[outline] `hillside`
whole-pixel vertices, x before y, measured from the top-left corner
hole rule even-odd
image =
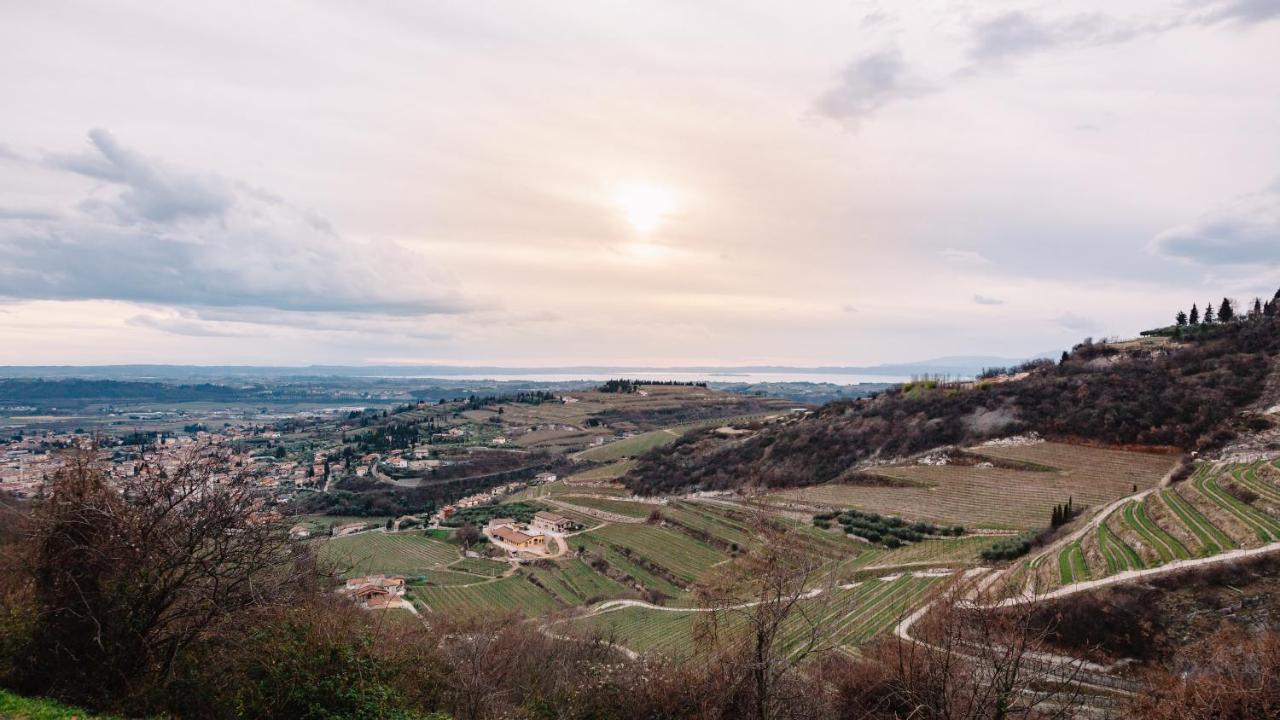
[[[1218,446],[1232,437],[1240,410],[1259,399],[1280,349],[1280,320],[1271,314],[1213,327],[1211,332],[1188,334],[1188,339],[1153,342],[1080,344],[1056,364],[1049,361],[1030,364],[1025,373],[972,383],[915,382],[871,398],[830,403],[802,418],[754,427],[751,436],[727,437],[710,430],[689,433],[674,443],[646,453],[622,481],[639,494],[659,494],[687,490],[804,486],[836,480],[874,483],[857,472],[868,465],[948,445],[961,445],[1023,432],[1036,432],[1048,438],[1194,450]]]

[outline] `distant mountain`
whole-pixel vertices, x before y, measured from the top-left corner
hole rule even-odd
[[[933,374],[972,376],[986,368],[1016,365],[1030,358],[1010,358],[990,356],[950,356],[919,361],[865,366],[794,366],[772,365],[720,366],[631,366],[625,365],[529,366],[367,365],[256,366],[248,365],[171,365],[157,364],[62,366],[0,366],[0,377],[19,378],[52,378],[119,379],[188,382],[199,380],[237,378],[303,378],[384,376],[393,377],[449,378],[459,376],[490,376],[495,377],[548,374],[563,375],[638,377],[668,373],[705,374],[710,380],[718,376],[745,373],[790,374],[864,375],[888,377]]]

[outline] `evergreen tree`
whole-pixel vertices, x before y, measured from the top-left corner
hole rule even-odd
[[[1187,314],[1183,311],[1179,310],[1176,316],[1175,322],[1178,327],[1182,327],[1186,326],[1188,321]]]
[[[1203,323],[1207,325],[1215,323],[1215,311],[1212,303],[1208,303],[1204,312]]]
[[[1200,322],[1200,313],[1197,305],[1193,304],[1192,308],[1189,315],[1189,325],[1198,325]]]
[[[1235,318],[1235,312],[1232,304],[1229,298],[1223,298],[1218,314],[1218,320],[1222,323],[1229,323]]]
[[[1261,316],[1263,312],[1261,300],[1260,298],[1255,297],[1255,300],[1253,308],[1251,312],[1251,316],[1255,318]]]

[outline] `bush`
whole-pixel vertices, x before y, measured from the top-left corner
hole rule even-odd
[[[1028,553],[1032,547],[1035,534],[1025,533],[1016,537],[1001,539],[981,552],[981,558],[993,562],[1015,559]]]

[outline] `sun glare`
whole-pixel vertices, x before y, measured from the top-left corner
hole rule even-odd
[[[667,189],[657,185],[637,183],[629,183],[621,186],[616,193],[615,202],[625,215],[628,222],[639,235],[648,235],[657,230],[671,210],[674,203],[672,195]]]

